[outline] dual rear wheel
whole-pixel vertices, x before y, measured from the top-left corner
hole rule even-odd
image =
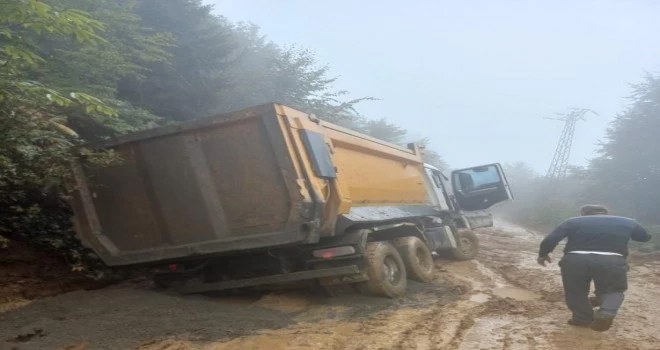
[[[368,243],[366,252],[368,281],[361,283],[359,287],[362,292],[393,298],[404,296],[406,290],[408,278],[422,282],[429,282],[433,279],[434,265],[432,256],[427,246],[418,237],[403,237],[390,242],[374,242]]]
[[[426,283],[433,281],[434,269],[434,262],[431,252],[425,243],[417,237],[402,237],[389,242],[385,241],[367,243],[366,256],[368,281],[358,284],[358,288],[364,293],[395,298],[404,296],[407,285],[407,278]],[[467,230],[460,232],[456,248],[438,253],[442,255],[447,255],[455,260],[463,261],[473,259],[477,254],[479,246],[478,239],[474,232]]]

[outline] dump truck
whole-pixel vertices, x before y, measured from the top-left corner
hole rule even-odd
[[[414,144],[402,147],[324,121],[315,116],[284,105],[272,103],[229,113],[134,133],[87,146],[97,150],[112,150],[122,161],[100,167],[80,156],[73,165],[76,190],[72,200],[76,235],[109,266],[148,266],[155,269],[154,280],[159,287],[173,288],[184,294],[301,282],[329,288],[350,283],[365,293],[389,297],[398,297],[405,294],[407,279],[429,282],[434,274],[433,252],[463,260],[475,258],[478,248],[478,240],[472,229],[493,225],[492,216],[487,210],[495,204],[514,199],[501,166],[497,163],[452,171],[448,176],[436,168],[424,163],[422,149]]]

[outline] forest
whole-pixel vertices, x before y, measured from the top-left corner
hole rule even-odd
[[[406,129],[378,116],[362,116],[358,105],[376,100],[377,96],[352,98],[349,92],[336,87],[341,83],[309,48],[284,47],[270,41],[256,25],[231,22],[197,0],[0,0],[0,189],[0,247],[17,238],[64,252],[73,262],[79,262],[85,253],[74,237],[70,222],[71,211],[66,201],[70,189],[70,160],[76,155],[70,149],[95,141],[134,131],[221,113],[268,102],[280,102],[382,139],[397,143],[410,141]],[[568,177],[551,183],[524,163],[508,165],[506,170],[517,200],[500,209],[501,215],[530,227],[545,229],[574,214],[581,203],[601,202],[617,213],[634,217],[655,230],[660,223],[660,139],[660,78],[650,73],[632,86],[629,106],[616,117],[599,148],[599,154],[587,167],[573,168]],[[78,152],[92,161],[101,164],[118,161],[115,155],[80,147]],[[448,169],[439,153],[426,149],[427,162]]]

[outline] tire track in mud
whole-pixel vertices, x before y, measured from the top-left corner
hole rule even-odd
[[[435,303],[431,301],[426,309],[398,310],[389,315],[382,315],[384,323],[375,325],[375,330],[381,327],[403,329],[385,343],[381,344],[372,344],[374,349],[417,349],[421,350],[430,349],[443,349],[458,344],[464,332],[472,325],[474,316],[478,314],[483,305],[471,301],[466,297],[466,293],[470,288],[464,281],[454,280],[450,277],[443,276],[444,283],[451,283],[462,291],[462,296],[459,300],[448,303]],[[335,348],[338,350],[347,348],[343,346]],[[374,328],[367,328],[366,331],[373,331]]]
[[[660,307],[641,302],[645,299],[659,300],[658,286],[659,266],[640,266],[630,274],[631,286],[627,296],[627,303],[610,333],[600,333],[566,325],[566,320],[571,316],[564,306],[560,275],[555,263],[547,269],[536,265],[536,250],[541,237],[527,231],[515,230],[490,230],[480,234],[484,247],[478,260],[469,262],[440,262],[439,273],[444,279],[467,290],[459,300],[449,304],[429,305],[429,310],[409,315],[403,325],[400,321],[402,309],[380,317],[404,330],[366,346],[353,347],[348,343],[340,343],[334,349],[451,349],[463,350],[482,349],[513,350],[524,349],[547,350],[580,349],[658,349],[660,342],[654,331]],[[367,332],[374,332],[385,327],[381,323],[360,330]]]
[[[516,264],[516,256],[512,254],[500,254],[492,247],[490,237],[484,237],[484,248],[479,260],[463,262],[437,261],[435,285],[450,286],[460,294],[459,299],[451,302],[437,301],[438,296],[431,293],[421,293],[414,296],[421,301],[414,307],[401,307],[367,316],[343,318],[315,323],[302,323],[280,330],[263,332],[257,335],[243,337],[205,347],[190,347],[195,348],[224,350],[243,349],[317,349],[321,350],[404,349],[515,349],[524,342],[531,345],[530,349],[544,349],[534,334],[543,330],[533,326],[531,334],[518,324],[528,324],[528,317],[539,316],[538,306],[529,300],[517,301],[511,297],[522,295],[522,299],[535,298],[536,294],[517,288],[518,284],[508,283],[513,277],[507,278],[492,265],[506,266]]]
[[[265,349],[369,350],[374,349],[425,350],[436,349],[459,350],[500,350],[629,349],[652,350],[660,348],[660,341],[655,334],[654,328],[660,314],[660,303],[645,303],[644,300],[660,300],[660,265],[647,265],[633,268],[630,275],[631,284],[626,303],[612,330],[604,334],[565,325],[569,315],[563,303],[563,294],[559,272],[555,263],[546,269],[535,264],[536,252],[541,236],[513,225],[501,224],[499,228],[479,232],[482,248],[477,260],[462,262],[437,261],[436,279],[430,286],[409,294],[399,305],[386,304],[381,310],[369,313],[355,312],[364,306],[344,302],[344,308],[339,316],[330,319],[317,316],[325,313],[324,306],[304,304],[306,309],[294,317],[297,323],[278,330],[262,330],[256,334],[239,337],[224,342],[198,343],[171,340],[171,347],[144,347],[140,350],[180,350],[197,349],[212,350]],[[447,298],[452,292],[458,297]]]
[[[344,315],[335,319],[314,319],[310,314],[325,314],[324,308],[316,306],[298,315],[296,319],[305,320],[289,327],[277,330],[264,330],[256,334],[240,337],[223,342],[203,344],[173,339],[147,344],[137,348],[141,350],[179,350],[200,349],[227,350],[250,349],[305,349],[336,350],[399,349],[438,349],[455,348],[460,344],[463,334],[472,326],[474,317],[487,308],[488,303],[477,303],[469,300],[470,283],[460,279],[456,279],[445,271],[436,271],[436,288],[442,285],[444,290],[443,294],[459,294],[460,298],[440,298],[437,292],[425,290],[414,294],[412,300],[404,301],[402,306],[369,314],[352,316],[350,310],[343,310]]]
[[[590,330],[571,327],[565,324],[570,315],[563,302],[563,294],[560,275],[556,263],[545,269],[535,264],[536,250],[541,237],[537,235],[521,234],[520,230],[492,230],[482,235],[482,242],[489,248],[483,250],[479,259],[483,264],[487,264],[494,273],[510,285],[538,294],[540,299],[527,301],[508,300],[521,309],[518,317],[514,309],[496,311],[494,317],[485,314],[476,318],[474,327],[463,340],[460,349],[547,349],[551,350],[570,349],[658,349],[660,342],[654,331],[660,312],[660,305],[646,303],[646,307],[640,307],[640,301],[645,299],[658,300],[660,293],[658,289],[658,266],[634,266],[629,276],[630,284],[626,302],[612,329],[605,333],[598,333]],[[500,337],[500,344],[490,346],[488,342]],[[484,335],[482,331],[488,328],[496,335]],[[562,253],[554,253],[558,258]],[[509,320],[507,325],[501,320]]]
[[[278,331],[270,331],[254,336],[249,336],[214,345],[208,349],[226,350],[241,349],[263,349],[284,348],[295,349],[346,350],[379,349],[456,349],[463,348],[464,339],[473,328],[477,319],[485,315],[495,315],[502,312],[512,314],[528,314],[533,311],[490,293],[489,289],[507,287],[496,274],[476,261],[468,262],[447,262],[439,261],[435,284],[453,285],[461,294],[460,299],[449,303],[436,300],[437,295],[422,293],[415,295],[416,299],[427,300],[424,304],[413,308],[405,307],[379,312],[368,317],[327,321],[314,324],[300,324]],[[473,295],[485,295],[486,299],[473,301]],[[497,344],[502,339],[494,339]],[[471,346],[465,349],[476,349]]]

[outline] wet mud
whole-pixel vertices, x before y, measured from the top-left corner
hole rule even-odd
[[[611,330],[603,334],[567,325],[569,314],[564,305],[559,271],[555,262],[546,268],[536,265],[536,251],[541,235],[501,221],[495,228],[478,232],[483,247],[477,260],[462,262],[436,260],[436,278],[431,284],[410,283],[409,292],[404,299],[394,300],[361,296],[349,288],[330,298],[311,291],[284,291],[243,296],[187,297],[155,292],[141,285],[123,285],[99,290],[75,292],[41,300],[0,313],[0,349],[139,349],[143,350],[318,349],[423,349],[506,350],[529,349],[546,350],[581,349],[660,349],[660,333],[656,331],[660,315],[660,260],[647,257],[631,259],[630,284],[625,303]]]

